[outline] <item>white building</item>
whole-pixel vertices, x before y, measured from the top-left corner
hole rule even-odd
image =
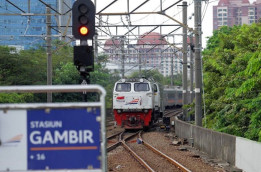
[[[170,76],[171,72],[172,58],[173,60],[173,73],[174,75],[182,73],[182,52],[177,51],[170,47],[166,40],[158,33],[152,32],[148,34],[146,33],[140,37],[135,45],[128,45],[124,47],[124,67],[126,72],[130,74],[131,72],[139,70],[139,57],[141,60],[141,66],[142,70],[147,70],[156,69],[165,76]],[[118,39],[111,39],[106,41],[104,46],[105,54],[109,55],[109,65],[106,66],[110,69],[115,69],[116,65],[120,71],[122,67],[122,55],[121,50],[122,52],[121,41]]]

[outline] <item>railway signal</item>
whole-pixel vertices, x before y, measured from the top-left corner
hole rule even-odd
[[[78,0],[74,2],[72,9],[72,33],[75,39],[76,39],[76,46],[74,46],[74,64],[80,73],[82,80],[82,84],[90,84],[90,76],[89,72],[95,71],[94,70],[94,62],[93,41],[94,43],[93,38],[95,34],[95,12],[96,14],[94,3],[90,0]],[[87,93],[83,91],[83,100],[87,102]],[[77,42],[81,42],[79,43],[77,45]]]
[[[92,1],[90,0],[78,0],[73,4],[72,11],[72,20],[73,18],[72,30],[74,37],[77,39],[83,40],[92,39],[95,34],[95,7]]]
[[[94,70],[94,63],[93,42],[93,38],[95,34],[95,7],[92,1],[90,0],[78,0],[74,2],[72,9],[72,33],[74,36],[74,38],[80,42],[80,45],[78,45],[74,46],[74,63],[81,74],[85,75]]]

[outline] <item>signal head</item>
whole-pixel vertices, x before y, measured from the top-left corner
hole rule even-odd
[[[78,39],[82,40],[93,39],[93,37],[95,34],[95,7],[92,1],[90,0],[78,0],[74,2],[72,10],[72,31],[75,38]]]

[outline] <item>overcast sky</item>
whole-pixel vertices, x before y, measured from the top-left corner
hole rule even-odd
[[[208,1],[202,1],[202,33],[203,31],[202,39],[202,43],[204,49],[206,46],[207,37],[213,36],[213,6],[218,4],[219,0],[210,0]],[[164,16],[157,14],[153,15],[152,14],[148,15],[131,15],[131,23],[134,24],[178,24]],[[177,2],[179,0],[151,0],[135,12],[150,12],[154,11],[155,12],[160,10],[160,2],[162,1],[163,9],[164,9]],[[122,12],[127,12],[127,0],[118,0],[111,6],[103,12],[113,12],[117,13]],[[128,24],[129,19],[126,18],[126,16],[103,16],[102,21],[115,24]],[[181,22],[182,22],[182,7],[176,5],[165,12],[172,17]],[[96,0],[96,7],[98,12],[114,0]],[[129,0],[130,4],[130,12],[137,7],[146,0]],[[188,19],[194,12],[194,0],[187,0],[188,8],[188,15],[187,13]],[[178,27],[164,27],[162,30],[162,34],[166,34]],[[190,20],[188,20],[188,26],[194,29],[194,17]],[[142,28],[139,34],[142,34],[151,30],[153,28]],[[182,42],[182,36],[175,36],[175,43]],[[113,28],[107,28],[107,32],[110,32],[113,36],[114,32]],[[131,34],[138,34],[136,28]],[[179,29],[176,34],[182,33],[182,29]],[[158,28],[155,32],[161,32]],[[118,29],[118,34],[121,33],[120,29]],[[250,0],[251,4],[254,0]],[[182,5],[181,1],[178,5]],[[123,33],[126,33],[126,30],[122,32]],[[170,42],[174,42],[171,39]]]
[[[218,5],[218,0],[213,0],[208,2],[202,1],[202,29],[203,33],[202,37],[203,41],[203,47],[207,46],[206,45],[207,37],[211,36],[213,31],[213,5]],[[178,24],[164,16],[158,14],[154,15],[131,15],[131,23],[134,24]],[[127,0],[119,0],[103,12],[113,12],[117,13],[122,12],[127,12]],[[150,1],[143,6],[143,7],[135,12],[145,12],[160,11],[160,0],[150,0]],[[105,23],[106,22],[113,24],[123,24],[123,23],[127,25],[129,20],[124,16],[103,16],[102,19]],[[165,12],[170,16],[171,16],[177,20],[182,22],[182,7],[176,5]],[[96,3],[97,12],[98,12],[114,0],[97,0]],[[194,12],[194,0],[189,0],[185,2],[187,2],[188,6],[188,19]],[[129,0],[130,4],[130,11],[138,7],[141,3],[145,1],[137,0]],[[162,0],[163,8],[164,9],[168,7],[179,0],[172,1],[174,0]],[[162,34],[166,34],[178,27],[167,27],[162,29]],[[188,20],[188,26],[194,28],[194,17],[190,20]],[[175,36],[175,43],[181,42],[182,38],[181,36]],[[142,34],[152,29],[153,28],[142,28],[140,32]],[[112,28],[105,29],[113,35],[115,30]],[[182,29],[179,29],[176,33],[182,33]],[[137,30],[132,32],[132,34],[138,34]],[[159,29],[154,31],[159,33]],[[121,33],[118,28],[118,34]],[[178,5],[182,5],[181,1]],[[126,34],[126,31],[122,32]]]

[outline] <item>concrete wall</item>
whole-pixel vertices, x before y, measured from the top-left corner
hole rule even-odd
[[[238,137],[236,139],[236,166],[239,168],[243,169],[244,171],[251,172],[256,172],[261,171],[261,143]]]
[[[232,165],[235,165],[235,149],[236,137],[234,136],[218,132],[213,131],[205,128],[196,126],[179,120],[175,120],[175,132],[179,137],[188,139],[193,138],[194,142],[194,146],[200,150],[201,151],[208,153],[211,157],[224,160]]]
[[[205,152],[209,155],[214,158],[221,159],[247,172],[257,172],[261,171],[261,143],[242,138],[227,134],[196,126],[179,120],[175,120],[175,133],[180,137],[189,139],[193,138],[194,142],[194,146],[201,151]]]
[[[192,129],[192,125],[188,123],[183,122],[178,120],[175,120],[175,127],[175,131],[176,135],[181,136],[183,137],[181,138],[191,138],[192,134],[192,130],[190,129]],[[180,126],[178,127],[176,127],[176,126]]]

